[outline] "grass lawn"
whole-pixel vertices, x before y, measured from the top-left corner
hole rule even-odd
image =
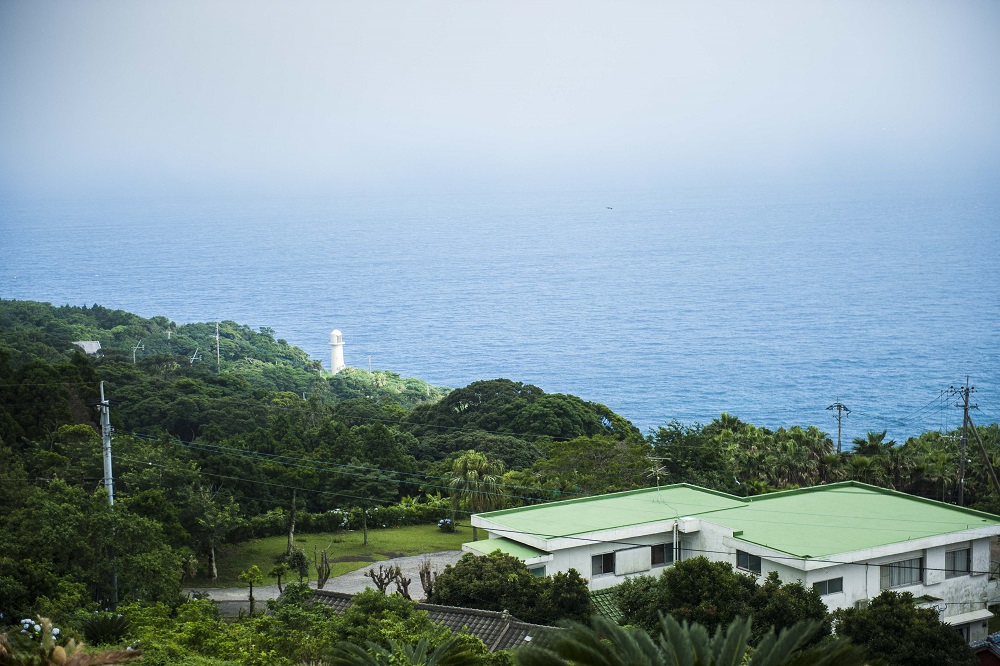
[[[296,534],[295,545],[304,550],[312,564],[315,547],[319,553],[326,548],[331,561],[331,578],[367,566],[371,563],[396,557],[449,550],[461,550],[461,544],[472,540],[472,529],[468,526],[458,526],[455,532],[445,533],[434,524],[369,530],[367,547],[363,546],[363,533],[359,531],[328,533]],[[220,587],[239,586],[238,574],[253,565],[257,565],[265,577],[264,584],[276,583],[276,578],[266,575],[286,551],[287,536],[276,536],[222,547],[217,553],[219,578],[215,581],[200,576],[189,586]],[[315,568],[310,574],[315,580]],[[485,537],[485,531],[480,536]]]

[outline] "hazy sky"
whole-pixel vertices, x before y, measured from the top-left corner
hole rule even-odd
[[[370,191],[422,188],[441,190],[524,186],[577,187],[711,180],[982,174],[1000,166],[1000,1],[719,1],[406,1],[0,0],[0,191],[61,193],[229,188]]]

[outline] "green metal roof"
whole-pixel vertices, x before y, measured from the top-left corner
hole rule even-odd
[[[695,517],[733,529],[739,539],[804,558],[814,558],[951,533],[979,527],[1000,525],[1000,517],[851,481],[743,498],[683,484],[577,499],[480,514],[482,518],[509,530],[512,537],[521,532],[546,538],[570,536],[687,516]]]
[[[524,560],[549,555],[546,552],[505,538],[492,538],[484,540],[469,542],[462,545],[483,555],[499,550],[504,553],[518,558]]]
[[[802,557],[815,558],[956,532],[979,527],[1000,525],[1000,517],[906,494],[854,482],[835,484],[775,493],[754,497],[741,508],[719,511],[704,519],[742,532],[739,539]]]
[[[706,513],[743,505],[746,501],[737,497],[685,484],[673,485],[549,503],[479,514],[482,518],[504,526],[514,533],[522,532],[549,538],[574,535]]]

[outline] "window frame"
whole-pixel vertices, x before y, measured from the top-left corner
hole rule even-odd
[[[970,546],[945,552],[945,579],[957,578],[964,576],[970,576],[972,573],[972,550]],[[956,554],[965,552],[964,564],[966,569],[962,570],[954,568]],[[949,565],[949,559],[951,559],[951,563]]]
[[[650,546],[651,552],[651,568],[660,568],[673,565],[674,561],[674,544],[670,542],[655,544]],[[655,556],[659,549],[664,558],[661,562],[657,562]]]
[[[742,550],[737,549],[736,553],[737,569],[758,575],[762,575],[762,560],[760,556],[754,555]],[[752,567],[755,562],[756,568]]]
[[[601,553],[592,555],[592,578],[600,576],[613,575],[615,574],[615,565],[616,563],[615,552],[611,552]],[[601,561],[601,570],[597,571],[596,564],[599,557]],[[607,567],[610,561],[610,569]]]
[[[904,559],[886,563],[880,565],[880,589],[884,590],[915,586],[924,584],[926,567],[925,564],[925,557],[921,556]],[[893,571],[898,572],[907,571],[907,579],[892,585]],[[916,570],[916,578],[911,580],[912,570]],[[918,562],[916,566],[909,563]],[[902,578],[902,573],[898,575]]]
[[[825,596],[833,594],[843,593],[843,576],[818,581],[813,584],[813,590],[817,591],[821,596]],[[831,583],[834,583],[835,581],[839,589],[831,589]]]

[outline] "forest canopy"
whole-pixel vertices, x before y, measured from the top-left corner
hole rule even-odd
[[[351,369],[334,375],[269,329],[255,330],[228,320],[219,323],[219,361],[214,357],[215,323],[177,324],[164,317],[145,318],[119,310],[0,300],[0,506],[0,610],[4,618],[59,614],[109,603],[111,594],[107,549],[145,575],[119,574],[119,602],[174,602],[184,580],[214,576],[216,552],[224,544],[299,530],[331,531],[466,519],[471,511],[683,482],[740,495],[852,479],[945,501],[956,501],[959,444],[953,433],[923,432],[896,443],[886,432],[869,433],[839,455],[829,435],[813,425],[788,425],[771,431],[725,414],[705,425],[670,422],[645,434],[604,405],[508,379],[490,379],[450,391],[392,373]],[[115,511],[106,509],[98,407],[101,381],[110,402],[114,439]],[[971,465],[965,484],[965,504],[994,512],[1000,507],[983,465]],[[988,457],[1000,462],[1000,433],[996,424],[979,426]],[[100,341],[99,354],[85,354],[74,341]]]

